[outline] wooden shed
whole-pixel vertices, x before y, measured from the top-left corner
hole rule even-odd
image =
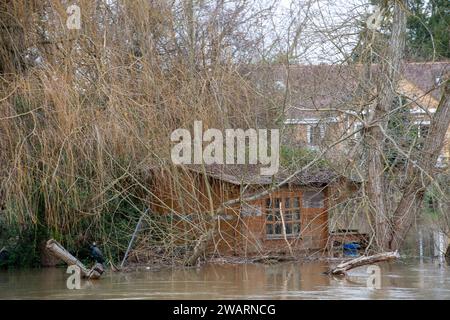
[[[282,187],[256,200],[250,201],[239,201],[235,204],[225,208],[218,218],[209,219],[222,204],[233,199],[244,199],[268,189],[291,175],[289,170],[281,170],[276,176],[260,176],[258,167],[237,165],[223,166],[219,165],[203,166],[192,165],[179,167],[169,172],[162,171],[155,175],[153,192],[158,201],[153,201],[152,210],[165,215],[169,214],[178,217],[171,222],[181,229],[190,230],[189,234],[195,239],[212,223],[216,224],[215,238],[208,251],[210,254],[249,256],[274,253],[298,253],[302,251],[318,251],[326,249],[329,236],[328,221],[329,195],[331,185],[342,184],[345,179],[327,170],[315,170],[298,174]]]

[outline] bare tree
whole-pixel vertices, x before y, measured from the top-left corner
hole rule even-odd
[[[386,174],[386,144],[391,138],[387,133],[387,125],[393,111],[397,106],[398,94],[398,85],[402,68],[402,61],[405,48],[406,26],[406,1],[393,1],[393,18],[389,42],[386,48],[386,54],[381,57],[380,70],[377,85],[377,97],[373,112],[373,116],[367,126],[366,140],[368,149],[367,193],[375,222],[376,241],[379,248],[386,250],[395,250],[401,247],[414,219],[421,208],[425,192],[436,173],[436,164],[444,143],[446,133],[450,123],[450,114],[448,97],[449,91],[448,79],[443,82],[441,101],[432,119],[430,129],[421,149],[416,152],[408,161],[404,180],[400,188],[400,200],[394,205],[387,206],[387,201],[395,201],[386,193],[389,189]]]

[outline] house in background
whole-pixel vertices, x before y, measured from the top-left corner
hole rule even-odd
[[[288,129],[289,142],[314,149],[318,149],[342,138],[349,133],[355,132],[346,142],[351,145],[360,139],[363,123],[359,119],[366,119],[368,107],[358,100],[358,95],[369,89],[358,86],[361,70],[359,66],[314,65],[310,66],[292,66],[289,73],[290,97],[285,113],[284,123]],[[450,68],[450,62],[436,62],[432,63],[405,63],[403,75],[399,83],[398,93],[403,97],[403,103],[408,104],[412,130],[416,131],[419,138],[427,133],[431,118],[439,104],[440,94],[438,87],[443,80],[449,76]],[[443,149],[438,164],[442,164],[450,159],[450,145],[447,141]],[[278,82],[286,81],[282,72],[278,71]],[[337,146],[336,149],[343,148],[348,145],[344,143]],[[447,133],[447,140],[450,141],[450,129]]]

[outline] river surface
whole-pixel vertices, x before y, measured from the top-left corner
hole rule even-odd
[[[352,270],[347,278],[332,277],[321,274],[329,268],[326,262],[302,263],[285,263],[269,265],[261,264],[217,265],[206,265],[200,268],[184,269],[165,269],[157,271],[140,271],[124,273],[113,273],[109,272],[97,281],[81,280],[81,290],[69,290],[66,286],[67,275],[64,268],[52,268],[20,270],[0,270],[0,299],[450,299],[450,266],[436,261],[403,260],[398,262],[381,264],[381,289],[367,288],[367,266]]]

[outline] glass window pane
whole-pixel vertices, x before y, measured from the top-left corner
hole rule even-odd
[[[280,198],[275,198],[274,207],[274,208],[278,209],[280,208],[281,200]]]
[[[325,127],[324,129],[323,125],[317,124],[318,125],[313,125],[309,127],[309,131],[310,135],[309,136],[309,144],[313,146],[315,146],[319,145],[324,132]]]
[[[271,224],[267,224],[266,227],[266,234],[273,234],[273,225]]]
[[[300,224],[298,223],[294,223],[293,226],[293,233],[295,234],[299,234],[300,232]]]
[[[295,220],[300,220],[300,210],[296,210],[294,217]]]
[[[275,225],[275,234],[282,234],[282,230],[281,225],[282,224],[278,223],[276,224]]]
[[[293,224],[289,223],[285,225],[286,227],[286,234],[292,234],[292,225]]]
[[[275,220],[277,221],[281,221],[281,217],[280,212],[279,210],[274,210]]]
[[[420,131],[420,136],[421,138],[425,138],[428,134],[429,130],[429,125],[420,125],[419,129]]]
[[[273,221],[274,219],[274,218],[273,214],[267,214],[266,218],[267,216],[267,221]]]
[[[290,198],[286,198],[285,201],[285,206],[286,210],[288,208],[290,208]]]
[[[294,197],[293,200],[293,208],[299,208],[300,206],[300,204],[299,197]]]
[[[266,208],[272,208],[272,203],[270,198],[267,198],[266,201]]]

